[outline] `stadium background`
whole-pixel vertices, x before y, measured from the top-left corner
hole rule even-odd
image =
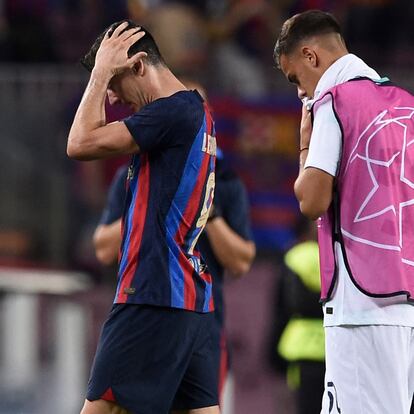
[[[293,13],[312,8],[321,8],[335,13],[343,26],[350,51],[358,54],[383,75],[412,91],[414,87],[414,25],[414,2],[407,0],[330,0],[197,0],[189,1],[142,0],[1,0],[0,5],[0,273],[0,414],[77,413],[83,393],[101,322],[109,309],[114,281],[114,270],[102,270],[94,257],[91,238],[105,200],[107,186],[115,170],[124,160],[79,163],[68,160],[65,151],[68,129],[87,80],[78,62],[98,33],[113,21],[129,17],[150,27],[168,63],[177,74],[200,81],[206,86],[215,115],[218,140],[227,160],[241,176],[249,192],[253,230],[258,256],[249,274],[240,280],[227,282],[226,289],[229,340],[232,346],[233,406],[229,413],[293,413],[293,397],[284,382],[284,377],[272,369],[269,334],[277,315],[273,314],[273,300],[279,274],[280,255],[294,240],[293,229],[299,212],[291,188],[297,172],[298,130],[300,107],[294,88],[287,83],[272,61],[272,50],[281,22]],[[109,109],[114,119],[122,115],[122,108]]]

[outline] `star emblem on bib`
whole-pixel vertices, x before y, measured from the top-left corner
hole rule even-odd
[[[395,107],[390,110],[384,110],[370,122],[360,135],[350,153],[344,174],[356,167],[359,175],[365,175],[355,190],[358,205],[352,223],[370,222],[372,237],[368,238],[354,231],[351,235],[346,228],[342,229],[344,236],[365,244],[384,249],[401,251],[404,263],[414,266],[414,251],[410,251],[406,246],[414,245],[414,231],[409,226],[414,220],[414,107]],[[388,242],[387,233],[398,233],[398,244]]]

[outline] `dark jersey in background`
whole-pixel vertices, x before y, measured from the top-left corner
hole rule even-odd
[[[233,171],[227,167],[223,159],[217,158],[216,169],[216,183],[214,201],[214,205],[217,212],[236,233],[246,240],[252,240],[250,224],[248,196],[243,183]],[[198,245],[203,258],[206,262],[209,270],[213,277],[213,294],[215,306],[215,319],[223,326],[224,318],[223,285],[224,269],[215,256],[207,235],[204,231],[199,240]]]

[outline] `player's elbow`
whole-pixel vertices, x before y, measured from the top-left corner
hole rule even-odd
[[[239,278],[248,273],[251,267],[254,260],[256,254],[256,250],[254,242],[248,241],[250,242],[246,242],[246,250],[242,256],[238,260],[234,260],[228,268],[229,271],[234,278]]]
[[[103,232],[99,226],[93,237],[93,242],[95,250],[95,254],[97,259],[102,265],[107,266],[114,264],[117,256],[114,250],[105,241],[103,236]]]
[[[112,253],[107,250],[109,249],[101,248],[96,248],[95,251],[96,256],[98,260],[101,264],[105,266],[109,266],[115,263],[115,259],[116,259]]]
[[[84,149],[81,145],[71,140],[69,140],[67,146],[67,153],[68,157],[72,159],[82,161],[89,160],[93,159],[90,156]]]
[[[298,199],[299,203],[299,207],[302,214],[306,217],[311,220],[316,220],[324,214],[328,209],[330,205],[331,201],[331,197],[325,197],[321,194],[314,193],[304,197],[300,199]]]
[[[316,220],[326,212],[327,208],[307,202],[306,200],[301,200],[303,201],[299,201],[299,205],[301,213],[306,217],[311,220]]]
[[[250,267],[245,262],[239,261],[241,262],[236,263],[231,266],[228,267],[228,270],[231,275],[235,278],[239,278],[243,276],[246,272],[247,273]]]
[[[302,214],[311,220],[316,220],[327,211],[331,203],[332,195],[330,188],[321,187],[315,186],[300,180],[296,180],[294,189],[296,197],[299,203],[299,207]]]
[[[67,154],[69,158],[82,161],[86,161],[101,158],[100,155],[102,152],[107,150],[102,144],[99,140],[99,136],[96,132],[92,132],[84,130],[79,130],[75,129],[70,131],[67,143]]]
[[[68,140],[67,147],[67,154],[69,158],[77,160],[82,160],[83,154],[81,147],[74,139],[70,137]]]
[[[81,153],[81,149],[79,143],[79,139],[78,135],[74,129],[72,128],[69,133],[68,139],[67,142],[67,149],[66,147],[67,156],[72,159],[80,159]]]
[[[72,159],[77,159],[77,155],[76,146],[74,145],[70,142],[68,142],[67,147],[67,151],[66,149],[67,155],[68,157]]]

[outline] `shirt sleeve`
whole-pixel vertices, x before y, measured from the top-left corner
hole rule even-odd
[[[128,168],[125,166],[119,169],[116,174],[110,186],[107,199],[107,202],[100,219],[99,224],[103,225],[107,225],[111,224],[122,217],[124,206],[126,194],[126,181]]]
[[[332,107],[332,101],[331,97],[321,104],[314,117],[313,128],[309,148],[308,156],[305,163],[305,168],[313,167],[322,170],[335,177],[339,163],[342,144],[342,134],[334,113]]]
[[[240,236],[246,240],[252,240],[252,233],[251,229],[249,205],[247,192],[242,182],[238,178],[234,178],[228,181],[228,186],[222,194],[227,199],[224,205],[220,206],[223,210],[223,216],[229,226]]]

